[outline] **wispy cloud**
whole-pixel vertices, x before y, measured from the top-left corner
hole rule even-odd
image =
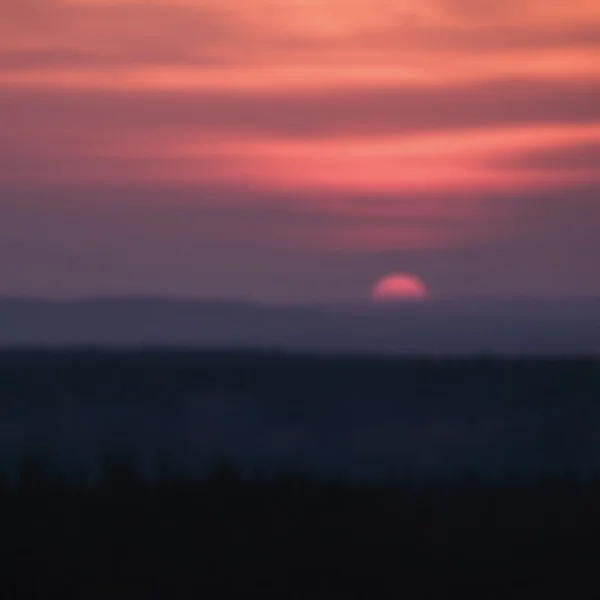
[[[329,226],[328,245],[373,247],[434,245],[455,235],[439,226],[450,206],[456,215],[491,219],[485,196],[501,193],[527,194],[599,183],[597,160],[600,133],[600,4],[595,0],[575,0],[571,2],[462,0],[17,0],[3,0],[0,37],[0,183],[15,185],[43,184],[213,186],[216,205],[232,190],[246,190],[248,201],[261,195],[297,199],[326,216],[333,208],[340,219],[353,215],[350,198],[359,198],[363,216],[377,199],[398,198],[384,209],[388,224],[338,222]],[[406,215],[407,197],[420,198],[418,207]],[[426,215],[429,222],[417,225],[409,220]]]

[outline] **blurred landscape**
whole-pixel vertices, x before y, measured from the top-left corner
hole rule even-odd
[[[571,470],[585,472],[600,467],[600,361],[596,358],[434,358],[330,356],[277,352],[156,349],[116,349],[8,350],[0,353],[0,453],[12,457],[29,448],[45,449],[63,464],[90,467],[108,451],[123,450],[149,466],[158,456],[168,456],[186,469],[197,469],[220,457],[229,457],[247,468],[297,468],[369,478],[407,471],[422,473],[459,473],[469,469],[489,474],[513,471],[524,473]]]
[[[562,475],[494,479],[465,476],[440,481],[408,476],[368,482],[288,470],[269,474],[258,472],[243,475],[233,464],[220,460],[199,474],[183,474],[168,463],[159,463],[151,476],[143,473],[130,458],[118,454],[106,457],[101,472],[92,480],[83,472],[67,475],[34,455],[23,455],[13,484],[0,475],[0,558],[2,566],[0,592],[4,598],[30,599],[52,597],[95,598],[209,598],[233,599],[248,595],[265,599],[347,598],[364,599],[455,597],[465,599],[523,599],[554,596],[597,598],[600,478]]]
[[[447,299],[416,303],[273,305],[221,300],[97,299],[62,301],[3,299],[0,303],[0,589],[2,598],[220,598],[227,600],[249,594],[265,599],[410,598],[523,598],[554,593],[596,597],[600,498],[600,301],[592,299]]]
[[[193,300],[135,299],[25,300],[6,298],[0,301],[0,346],[152,346],[260,349],[336,353],[391,353],[429,355],[459,354],[546,355],[599,355],[600,348],[600,300],[595,298],[459,298],[435,299],[427,302],[383,303],[266,304],[228,300]]]
[[[410,598],[530,598],[532,594],[597,598],[600,527],[600,361],[593,357],[550,358],[342,356],[242,350],[29,348],[0,351],[0,594],[5,598],[211,598],[234,599],[248,594],[265,599]]]

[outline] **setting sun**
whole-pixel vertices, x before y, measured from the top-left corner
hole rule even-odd
[[[406,274],[391,274],[382,278],[377,282],[372,291],[372,300],[378,302],[424,301],[430,297],[430,293],[427,287],[422,280],[412,275]]]

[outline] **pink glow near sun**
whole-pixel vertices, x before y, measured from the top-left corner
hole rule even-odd
[[[424,301],[430,297],[429,291],[426,285],[418,278],[412,275],[406,274],[392,274],[384,277],[377,282],[372,291],[372,301],[378,302]]]

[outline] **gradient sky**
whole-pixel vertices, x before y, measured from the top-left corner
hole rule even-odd
[[[555,295],[600,294],[600,8],[598,0],[114,0],[0,0],[0,294],[56,296],[108,294],[230,296],[282,301],[362,298],[380,275],[397,270],[415,272],[438,294]]]

